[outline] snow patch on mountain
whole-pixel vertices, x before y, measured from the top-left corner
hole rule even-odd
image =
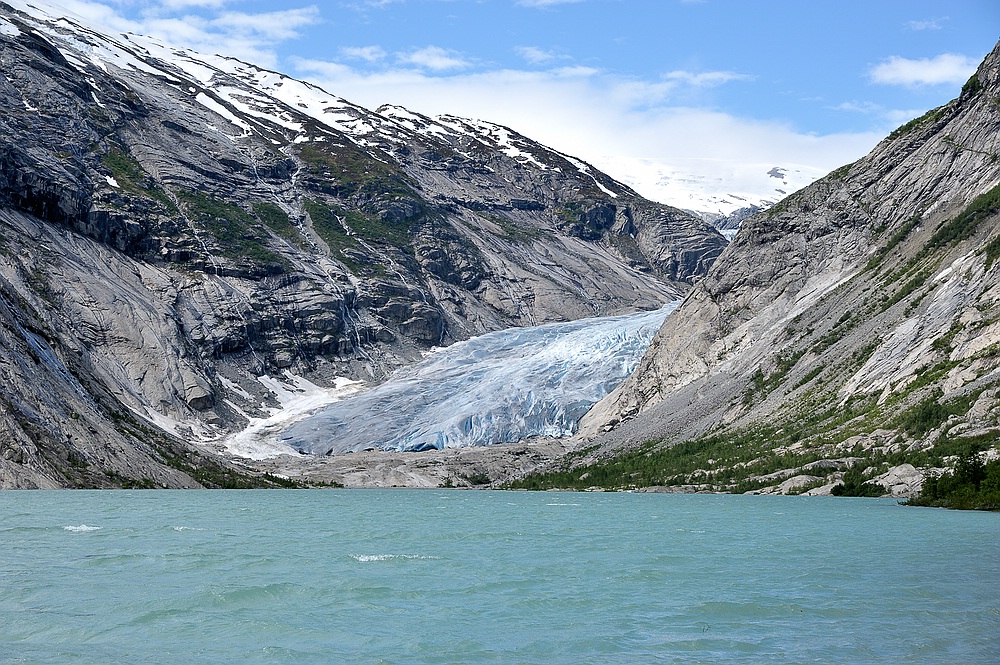
[[[605,156],[593,160],[596,167],[627,184],[646,198],[697,213],[708,219],[719,216],[727,216],[739,209],[754,206],[765,208],[827,174],[823,169],[797,164],[776,165],[771,163],[739,162],[705,158],[642,158],[623,156]]]

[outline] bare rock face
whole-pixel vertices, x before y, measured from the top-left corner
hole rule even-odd
[[[759,442],[761,454],[839,452],[855,447],[867,455],[896,455],[926,466],[960,445],[988,448],[990,432],[1000,432],[996,395],[1000,276],[997,226],[1000,219],[1000,154],[995,140],[1000,130],[1000,46],[990,54],[956,100],[902,126],[864,158],[840,169],[745,222],[736,238],[663,327],[634,375],[586,416],[580,429],[597,443],[595,456],[616,454],[646,440],[670,442],[747,437]],[[904,484],[912,493],[919,483],[881,474],[878,481],[895,492]]]
[[[326,385],[339,375],[376,381],[425,350],[500,328],[659,307],[687,291],[723,250],[726,241],[710,226],[682,211],[649,202],[593,168],[497,125],[447,116],[431,119],[393,106],[371,112],[304,83],[231,59],[199,56],[132,35],[112,35],[18,2],[0,3],[0,102],[0,282],[7,307],[3,349],[14,349],[0,393],[10,444],[0,452],[0,486],[103,485],[107,484],[190,485],[194,464],[180,454],[183,439],[220,437],[277,404],[258,378],[290,372]]]

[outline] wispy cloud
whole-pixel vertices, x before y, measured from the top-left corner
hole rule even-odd
[[[834,107],[837,110],[868,115],[877,114],[884,112],[884,107],[878,104],[871,102],[862,102],[852,101],[850,102],[844,102]]]
[[[850,101],[831,107],[835,110],[875,117],[887,128],[893,128],[923,114],[924,109],[904,109],[888,108],[883,105],[868,101]]]
[[[375,45],[360,47],[344,47],[340,49],[341,55],[348,59],[365,61],[371,63],[378,62],[385,59],[387,55],[386,51],[379,46]]]
[[[945,53],[931,58],[909,59],[898,56],[892,56],[872,68],[869,72],[870,81],[878,84],[912,86],[942,85],[947,84],[952,85],[964,83],[976,70],[979,60],[958,54]]]
[[[564,4],[571,4],[581,2],[585,0],[517,0],[516,4],[524,7],[543,8]]]
[[[550,63],[567,57],[552,51],[532,46],[518,46],[515,51],[523,60],[530,64],[538,65]]]
[[[913,20],[909,21],[904,24],[907,29],[914,31],[939,30],[943,29],[943,24],[948,21],[948,16],[939,18],[920,20]]]
[[[261,13],[225,12],[209,22],[211,27],[223,33],[256,37],[268,44],[293,39],[298,36],[300,28],[317,23],[320,17],[318,8],[314,6]]]
[[[696,87],[709,87],[721,85],[733,81],[742,81],[753,80],[752,76],[726,71],[693,72],[678,70],[664,74],[664,79],[681,82]]]
[[[397,60],[401,63],[408,64],[435,71],[443,71],[459,69],[465,69],[471,65],[456,52],[435,46],[429,46],[409,53],[397,53]]]
[[[173,11],[191,8],[211,8],[218,9],[230,3],[230,0],[161,0],[158,4],[160,8]]]

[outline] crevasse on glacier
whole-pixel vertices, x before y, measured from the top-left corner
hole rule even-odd
[[[578,419],[633,371],[661,324],[679,302],[671,303],[656,311],[497,331],[442,349],[415,366],[400,371],[375,388],[327,406],[306,419],[290,426],[278,439],[306,453],[331,454],[377,449],[410,451],[513,442],[533,435],[568,436],[574,433]]]

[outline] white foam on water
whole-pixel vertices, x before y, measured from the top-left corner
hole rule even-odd
[[[375,562],[395,560],[440,560],[441,557],[433,556],[402,554],[375,554],[371,555],[350,555],[351,558],[359,562]]]
[[[85,524],[82,524],[78,526],[64,526],[63,529],[67,531],[74,532],[86,532],[97,531],[102,529],[102,527],[93,526],[89,526]]]

